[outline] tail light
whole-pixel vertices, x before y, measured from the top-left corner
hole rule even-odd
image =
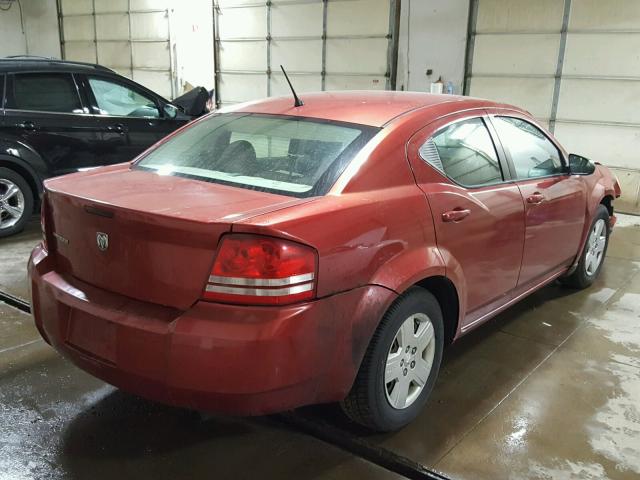
[[[315,293],[317,254],[313,248],[286,240],[263,236],[246,234],[231,234],[223,237],[207,284],[203,293],[203,299],[227,303],[261,305],[282,305],[312,299]]]
[[[45,251],[49,250],[47,238],[47,216],[48,202],[46,192],[45,192],[42,197],[40,213],[40,220],[42,236],[42,244]]]

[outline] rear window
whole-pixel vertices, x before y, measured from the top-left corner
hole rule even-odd
[[[154,170],[163,175],[178,175],[202,180],[299,197],[305,197],[325,194],[355,155],[379,129],[361,125],[289,116],[248,114],[219,114],[198,122],[158,147],[137,163],[136,168]]]

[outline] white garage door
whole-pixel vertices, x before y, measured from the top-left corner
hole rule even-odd
[[[399,19],[399,3],[394,0],[274,0],[265,3],[252,0],[217,0],[215,8],[217,100],[219,104],[229,104],[270,96],[286,94],[290,92],[278,65],[283,64],[297,92],[345,89],[393,89],[395,85],[395,73],[397,53],[397,27]]]
[[[171,32],[170,11],[167,7],[168,0],[60,0],[60,18],[63,58],[70,60],[98,63],[112,69],[125,76],[168,98],[173,98],[176,90],[172,64]]]
[[[620,178],[624,195],[617,207],[627,211],[640,211],[640,111],[637,100],[640,96],[640,0],[628,0],[473,0],[472,7],[473,34],[469,43],[467,91],[470,95],[500,100],[524,107],[550,128],[569,151],[579,153],[610,166]]]

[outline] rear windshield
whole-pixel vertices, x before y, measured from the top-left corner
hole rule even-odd
[[[325,194],[357,153],[375,134],[379,129],[367,126],[291,116],[248,114],[219,114],[200,121],[169,140],[152,151],[137,163],[135,168],[154,170],[159,174],[184,176],[201,180],[299,197],[306,197]]]

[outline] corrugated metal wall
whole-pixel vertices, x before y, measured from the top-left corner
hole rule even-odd
[[[396,67],[394,55],[395,30],[399,16],[395,0],[279,0],[261,2],[253,0],[216,0],[215,7],[218,98],[221,104],[235,103],[268,96],[286,94],[290,92],[278,65],[284,65],[298,92],[344,89],[383,89],[391,87],[393,71]]]
[[[70,60],[98,63],[134,80],[168,98],[172,98],[176,90],[172,53],[170,11],[167,0],[59,0],[59,4],[63,58]]]
[[[617,204],[619,210],[640,213],[640,111],[637,100],[640,96],[640,0],[473,0],[467,72],[467,90],[470,95],[500,100],[524,107],[548,126],[571,152],[579,153],[609,166],[616,172],[622,184],[624,196]]]

